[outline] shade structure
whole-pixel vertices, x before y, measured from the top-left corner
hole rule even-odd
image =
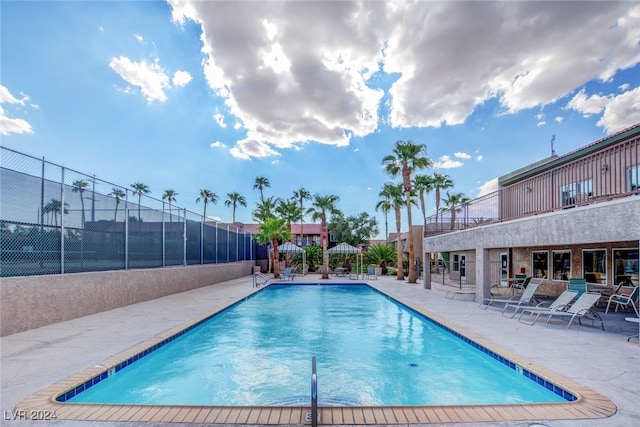
[[[362,258],[362,250],[347,243],[342,242],[335,246],[331,248],[327,251],[330,255],[333,254],[359,254],[360,267],[362,267],[363,263]],[[356,257],[356,270],[358,273],[355,276],[359,277],[360,268],[358,268],[358,257]]]
[[[304,249],[288,241],[278,246],[278,253],[303,253],[303,274],[305,274],[306,258],[306,253]],[[273,252],[273,248],[271,248],[269,252]]]
[[[278,249],[279,253],[305,253],[304,249],[290,242],[284,242],[283,244],[279,245],[278,244]]]

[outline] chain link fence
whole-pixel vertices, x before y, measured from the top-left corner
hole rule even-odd
[[[232,225],[202,220],[203,216],[143,194],[139,195],[131,189],[107,182],[71,169],[0,146],[0,277],[57,274],[79,272],[234,262],[254,259],[254,245],[251,234]]]

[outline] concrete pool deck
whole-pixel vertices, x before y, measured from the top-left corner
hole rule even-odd
[[[520,421],[473,422],[474,425],[523,426],[537,423],[549,426],[640,426],[640,346],[635,338],[627,343],[627,337],[638,333],[638,324],[623,321],[629,313],[603,314],[606,332],[597,327],[575,324],[567,331],[566,322],[547,324],[540,322],[533,326],[523,325],[515,320],[502,317],[498,309],[480,310],[470,297],[462,295],[453,300],[445,299],[445,294],[434,282],[432,290],[424,290],[421,283],[409,284],[391,277],[365,282],[414,307],[434,315],[482,340],[487,340],[509,353],[523,358],[538,366],[564,377],[611,400],[617,408],[615,414],[606,418],[550,420],[544,417],[526,416]],[[103,421],[84,421],[61,419],[47,421],[18,419],[22,415],[15,412],[16,405],[59,382],[74,376],[140,344],[239,300],[255,291],[251,277],[242,278],[133,305],[0,338],[0,363],[2,425],[19,427],[48,425],[82,427],[88,426],[175,425],[165,422],[172,410],[160,411],[147,422],[110,421],[107,415]],[[375,424],[377,413],[363,414],[363,423],[353,419],[322,416],[321,425]],[[254,420],[248,411],[245,418],[226,418],[224,424],[267,424],[267,418],[256,413]],[[297,277],[294,282],[350,282],[348,278],[332,278],[328,281],[320,279],[319,275],[310,275],[303,278]],[[197,421],[202,412],[194,411],[190,414],[173,416],[173,422]],[[281,424],[300,425],[294,415],[282,420]],[[407,424],[417,421],[397,416],[395,424]],[[471,422],[476,414],[471,410],[461,420]],[[390,420],[383,417],[377,424],[391,425]],[[435,419],[431,425],[446,424]],[[438,420],[455,420],[450,416]]]

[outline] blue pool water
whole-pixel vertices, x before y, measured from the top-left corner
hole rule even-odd
[[[239,405],[297,405],[310,403],[311,356],[317,357],[318,393],[320,405],[376,405],[494,404],[536,402],[563,402],[564,398],[525,376],[521,369],[511,367],[448,332],[435,323],[365,285],[272,285],[217,315],[120,370],[66,400],[73,402],[146,404]]]

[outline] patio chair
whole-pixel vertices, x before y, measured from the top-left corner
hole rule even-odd
[[[571,290],[576,291],[579,293],[578,297],[582,295],[584,293],[588,291],[587,289],[586,280],[583,278],[571,278],[568,283],[567,286],[567,290]]]
[[[525,289],[528,285],[531,279],[531,277],[529,277],[525,274],[516,274],[515,277],[516,281],[511,285],[512,291],[513,292]]]
[[[610,296],[607,305],[605,312],[607,314],[611,304],[615,304],[615,313],[621,307],[627,308],[630,304],[633,309],[637,315],[639,315],[637,303],[640,287],[634,286],[621,286],[616,293]]]
[[[580,325],[582,325],[581,320],[583,318],[587,318],[593,321],[597,320],[600,322],[602,330],[604,330],[604,324],[601,317],[592,309],[600,297],[600,293],[592,293],[586,292],[581,294],[575,302],[566,308],[566,310],[558,310],[541,313],[539,314],[547,317],[546,321],[547,323],[554,317],[569,318],[567,329],[571,326],[572,322],[577,318]],[[524,313],[535,308],[523,308],[521,316],[522,317]],[[538,317],[537,315],[533,322],[528,325],[532,325],[536,323]]]
[[[511,304],[511,306],[518,306],[530,304],[534,303],[534,295],[538,285],[537,283],[529,283],[520,296],[514,296],[510,298],[506,299],[496,298],[485,298],[479,306],[481,308],[486,310],[490,305],[497,303],[506,305],[503,308],[503,316],[507,305]]]
[[[375,273],[375,268],[373,267],[367,267],[367,272],[366,279],[378,280],[378,276]]]
[[[295,273],[291,270],[293,269],[288,267],[286,268],[285,268],[282,274],[282,279],[285,280],[293,280],[295,277]]]
[[[521,307],[521,313],[518,319],[521,323],[530,324],[526,321],[521,320],[525,312],[529,313],[529,320],[534,314],[536,317],[532,324],[535,323],[540,315],[547,314],[551,312],[565,310],[569,305],[578,295],[577,291],[566,290],[547,306],[544,306],[545,303],[541,303],[534,307]],[[516,307],[516,312],[519,310]]]

